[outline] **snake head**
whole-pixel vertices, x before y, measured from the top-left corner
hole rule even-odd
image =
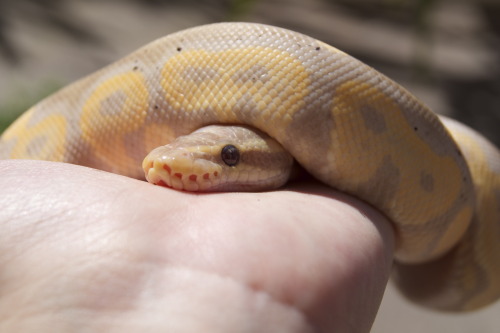
[[[213,125],[202,128],[188,135],[179,137],[169,144],[156,148],[150,152],[143,162],[143,167],[147,181],[153,184],[173,188],[178,190],[211,192],[222,191],[255,191],[272,189],[282,186],[288,180],[293,164],[293,158],[279,143],[262,132],[242,126],[217,126]]]

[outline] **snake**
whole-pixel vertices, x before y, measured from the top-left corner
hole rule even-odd
[[[127,56],[61,89],[27,110],[2,135],[0,141],[0,159],[23,159],[46,160],[77,164],[147,181],[153,184],[185,191],[215,192],[222,191],[268,191],[283,187],[297,164],[322,183],[360,199],[376,208],[391,221],[396,240],[392,278],[407,297],[421,305],[444,311],[470,311],[487,306],[500,299],[500,154],[497,148],[477,132],[454,120],[437,115],[403,87],[364,63],[325,43],[296,32],[264,24],[232,22],[203,25],[171,34],[150,43]]]

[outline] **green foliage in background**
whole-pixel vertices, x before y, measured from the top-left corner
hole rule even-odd
[[[63,86],[61,84],[51,80],[46,82],[40,83],[40,88],[34,91],[19,90],[11,94],[11,96],[0,105],[0,134],[22,113],[42,99],[56,91]]]
[[[259,0],[232,0],[230,4],[229,11],[227,16],[229,21],[234,21],[242,19],[250,12],[252,8]]]

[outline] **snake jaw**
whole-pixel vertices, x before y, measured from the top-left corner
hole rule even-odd
[[[194,191],[206,191],[220,182],[221,168],[217,163],[202,159],[194,159],[190,156],[170,156],[162,156],[152,159],[146,158],[143,163],[146,178],[149,182],[160,186],[169,187],[177,190]]]

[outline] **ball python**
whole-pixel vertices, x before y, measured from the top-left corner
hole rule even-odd
[[[472,310],[495,302],[500,296],[500,154],[496,147],[472,130],[450,119],[437,116],[407,90],[375,70],[334,47],[299,33],[266,25],[246,23],[220,23],[192,28],[158,39],[116,62],[62,89],[29,109],[5,131],[0,140],[0,158],[49,160],[78,164],[149,181],[154,184],[190,191],[260,191],[281,187],[287,179],[294,161],[323,183],[352,195],[374,206],[392,221],[396,238],[394,279],[407,296],[425,306],[452,311]]]

